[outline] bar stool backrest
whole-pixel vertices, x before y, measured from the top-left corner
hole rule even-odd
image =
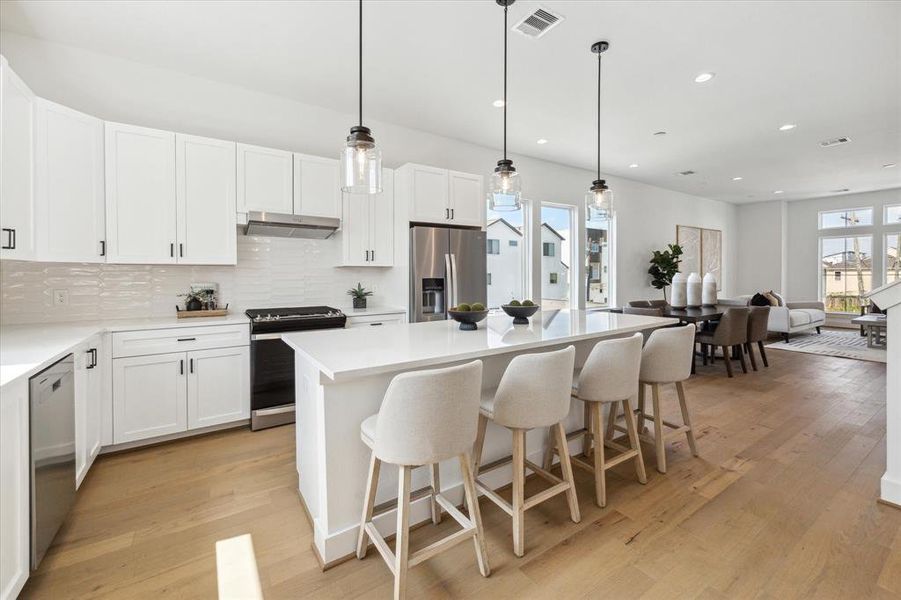
[[[690,375],[694,349],[694,341],[696,329],[692,323],[684,326],[655,329],[651,334],[642,352],[640,380],[647,383],[671,383],[688,379]]]
[[[378,414],[374,450],[376,457],[387,463],[411,466],[436,463],[471,451],[476,436],[482,379],[482,362],[478,360],[460,366],[403,373],[394,377],[388,387]]]
[[[533,354],[519,355],[513,358],[505,370],[495,394],[492,420],[505,427],[527,429],[552,426],[561,421],[569,414],[575,354],[574,345],[560,350]]]
[[[600,341],[594,347],[586,360],[579,377],[578,397],[584,401],[607,402],[615,402],[629,399],[637,394],[642,352],[643,335],[639,332],[627,338]]]

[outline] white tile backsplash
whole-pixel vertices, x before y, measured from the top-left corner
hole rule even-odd
[[[238,266],[129,265],[0,261],[0,325],[123,318],[171,316],[180,300],[177,295],[186,292],[192,282],[218,282],[220,289],[220,304],[229,303],[230,312],[240,312],[247,308],[314,305],[322,304],[342,306],[350,303],[345,291],[359,282],[375,291],[372,305],[406,306],[406,278],[404,265],[393,268],[341,268],[340,232],[334,239],[322,240],[238,236]],[[54,289],[68,289],[68,306],[53,306]]]

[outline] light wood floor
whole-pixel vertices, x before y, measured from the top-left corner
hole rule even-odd
[[[722,364],[702,368],[686,387],[702,458],[692,459],[683,440],[669,447],[667,476],[653,470],[654,452],[646,450],[649,484],[639,485],[629,462],[608,474],[608,508],[595,507],[589,475],[577,471],[582,523],[571,524],[563,495],[526,513],[526,557],[517,560],[512,553],[510,519],[490,502],[482,501],[492,576],[480,578],[471,545],[466,543],[410,571],[410,597],[569,598],[901,598],[901,510],[876,503],[879,479],[884,470],[885,434],[884,389],[886,368],[881,364],[772,350],[770,369],[726,379]],[[86,480],[73,512],[41,566],[23,591],[26,598],[214,598],[216,593],[214,542],[219,539],[251,532],[266,598],[390,597],[393,578],[375,551],[322,574],[310,549],[311,531],[297,498],[292,426],[260,432],[233,431],[99,459]],[[414,549],[450,530],[449,518],[439,527],[425,526],[413,532]],[[667,391],[664,404],[671,419],[678,411],[673,392]]]

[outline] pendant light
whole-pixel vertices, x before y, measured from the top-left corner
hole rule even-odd
[[[369,128],[363,126],[362,113],[362,78],[363,72],[362,61],[363,57],[362,46],[362,13],[363,1],[359,0],[359,116],[358,125],[351,127],[350,132],[340,156],[341,189],[345,192],[368,194],[375,194],[382,191],[381,176],[381,151],[376,145]]]
[[[521,180],[511,160],[507,158],[507,45],[508,24],[507,19],[508,8],[516,0],[496,0],[497,4],[504,8],[504,62],[503,109],[503,159],[498,161],[491,179],[491,185],[489,193],[489,209],[496,211],[515,211],[521,209]]]
[[[597,55],[598,63],[598,73],[597,84],[598,88],[597,99],[597,179],[593,181],[592,185],[586,196],[586,202],[590,220],[592,216],[602,219],[608,219],[612,214],[612,192],[601,177],[600,158],[600,146],[601,134],[600,129],[601,109],[601,54],[609,48],[609,42],[600,40],[591,46],[591,51]]]

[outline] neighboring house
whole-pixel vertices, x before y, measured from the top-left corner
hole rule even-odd
[[[490,221],[486,228],[486,241],[488,281],[488,287],[487,298],[489,307],[497,307],[514,299],[523,299],[522,267],[523,237],[522,232],[503,218]]]
[[[586,275],[588,282],[586,289],[586,302],[590,305],[605,306],[609,303],[608,282],[609,256],[607,230],[587,227],[588,261]]]
[[[860,297],[865,293],[873,289],[872,282],[872,258],[867,254],[861,253],[859,260],[853,251],[845,251],[822,257],[823,292],[828,311],[856,312],[860,304]]]
[[[542,299],[557,300],[568,300],[570,287],[569,282],[569,267],[562,259],[569,254],[566,238],[546,223],[542,223],[541,229],[542,291]]]

